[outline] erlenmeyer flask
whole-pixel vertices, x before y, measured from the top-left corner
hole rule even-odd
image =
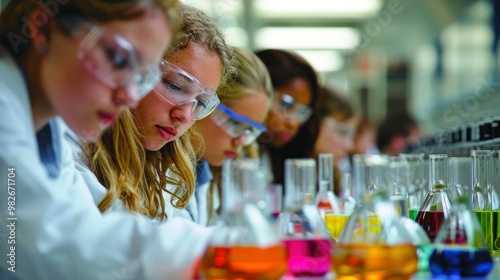
[[[429,156],[429,171],[430,177],[429,182],[431,187],[425,198],[418,214],[416,218],[416,222],[421,225],[428,235],[431,241],[433,242],[436,236],[440,226],[444,221],[445,217],[448,216],[451,208],[450,201],[448,197],[447,188],[446,184],[448,183],[448,163],[446,154],[433,154]]]
[[[332,259],[334,272],[339,279],[407,279],[417,271],[418,259],[415,247],[412,243],[411,237],[400,221],[398,214],[386,191],[380,191],[374,194],[365,195],[363,205],[355,209],[349,218],[333,251]]]
[[[409,213],[408,212],[408,182],[407,180],[409,176],[407,167],[406,162],[402,157],[394,156],[389,158],[389,163],[387,171],[387,185],[390,197],[390,199],[394,204],[400,216],[408,217]]]
[[[485,235],[485,242],[492,254],[500,255],[500,208],[494,208],[493,199],[495,195],[493,191],[498,183],[494,183],[494,180],[498,174],[493,173],[493,167],[497,167],[498,159],[493,157],[493,152],[489,150],[471,150],[472,168],[472,182],[473,186],[472,191],[472,208]]]
[[[389,160],[388,162],[388,157],[379,155],[357,155],[359,154],[353,156],[354,193],[353,196],[358,203],[362,202],[365,194],[372,194],[376,193],[381,189],[387,190],[387,183],[384,179],[385,174],[386,176]]]
[[[287,159],[285,162],[285,186],[286,190],[285,203],[285,211],[280,218],[280,226],[282,233],[282,240],[287,248],[288,260],[288,270],[287,275],[292,277],[313,276],[322,276],[328,273],[331,267],[331,252],[332,240],[315,204],[316,176],[316,165],[314,159]]]
[[[411,238],[412,244],[416,247],[418,259],[418,272],[425,272],[429,270],[429,259],[432,252],[434,248],[428,237],[426,232],[422,228],[419,224],[414,221],[414,220],[407,217],[401,217],[400,222],[407,230]]]
[[[343,173],[341,181],[342,187],[341,196],[339,199],[339,205],[340,211],[325,214],[325,223],[331,235],[334,239],[338,239],[343,228],[349,217],[352,213],[356,206],[356,201],[351,195],[352,186],[350,173]]]
[[[337,213],[340,211],[338,198],[336,196],[333,192],[334,176],[334,165],[333,154],[324,153],[320,153],[318,157],[318,181],[319,189],[318,194],[315,202],[322,218],[325,219],[325,214]]]
[[[253,202],[255,200],[253,192],[254,188],[261,184],[265,186],[266,180],[256,161],[250,160],[243,160],[233,161],[229,160],[224,163],[222,174],[223,178],[222,187],[223,192],[221,217],[213,231],[213,237],[200,263],[200,271],[202,276],[207,279],[279,279],[286,271],[287,266],[286,259],[286,251],[278,236],[263,214]]]
[[[352,195],[352,183],[351,174],[349,173],[345,173],[342,175],[341,182],[342,186],[341,187],[342,191],[341,192],[341,196],[339,200],[340,208],[341,208],[341,212],[350,214],[355,208],[357,204],[356,201]]]
[[[406,182],[408,194],[408,205],[409,211],[408,218],[415,220],[420,208],[422,204],[423,197],[424,181],[423,167],[424,153],[412,154],[406,154],[404,153],[399,155],[405,163],[406,173],[407,175]]]
[[[435,241],[435,248],[430,258],[429,262],[430,270],[434,276],[475,277],[483,277],[487,275],[493,267],[493,260],[484,241],[484,237],[483,232],[474,214],[469,207],[469,192],[464,190],[461,197],[455,191],[452,196],[453,198],[453,203],[451,212],[441,227]]]

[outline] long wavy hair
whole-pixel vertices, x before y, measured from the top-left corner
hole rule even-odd
[[[254,94],[260,94],[263,90],[268,98],[267,113],[271,108],[274,97],[274,91],[269,74],[266,67],[256,55],[249,51],[242,48],[233,47],[237,60],[237,71],[234,75],[228,76],[228,81],[219,87],[218,94],[222,104],[229,105],[236,103],[246,96]],[[222,201],[221,196],[222,192],[221,187],[221,166],[210,166],[214,179],[210,182],[208,202],[208,211],[209,215],[208,219],[209,223],[214,211],[213,197],[217,188],[220,202]],[[257,158],[259,154],[255,145],[244,146],[244,152],[247,156]],[[220,207],[217,211],[220,212]]]
[[[129,211],[142,214],[152,218],[157,218],[161,221],[167,219],[164,192],[170,195],[170,204],[175,208],[181,209],[186,207],[196,185],[194,167],[204,150],[203,142],[199,133],[193,126],[185,134],[156,151],[145,150],[140,141],[142,136],[138,128],[138,121],[135,116],[136,111],[131,110],[123,113],[111,130],[104,134],[100,141],[86,146],[85,151],[91,169],[100,181],[108,190],[107,194],[99,204],[99,209],[105,213],[117,199],[121,199],[124,205]],[[220,30],[212,19],[200,10],[193,7],[182,4],[181,9],[182,21],[180,27],[181,35],[176,37],[164,57],[169,60],[175,57],[176,53],[188,47],[190,43],[196,43],[205,47],[208,52],[215,54],[219,57],[223,67],[223,74],[221,80],[234,71],[234,56],[232,51],[225,41]]]
[[[160,7],[167,17],[175,32],[178,28],[180,8],[179,0],[110,0],[60,1],[52,1],[53,6],[47,5],[45,1],[33,0],[13,0],[8,3],[0,14],[0,42],[14,54],[19,55],[25,55],[26,50],[30,48],[31,37],[26,30],[31,12],[38,8],[44,12],[47,21],[43,27],[41,23],[32,23],[42,28],[49,28],[48,20],[53,17],[56,21],[61,17],[79,17],[86,20],[102,23],[114,20],[128,20],[140,17],[145,11],[148,6],[153,5]]]

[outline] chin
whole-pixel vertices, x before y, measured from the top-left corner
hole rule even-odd
[[[103,131],[97,128],[93,129],[76,129],[70,128],[82,141],[86,143],[90,143],[95,142],[99,140],[101,136]]]

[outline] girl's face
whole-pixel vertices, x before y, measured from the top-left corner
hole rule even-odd
[[[316,154],[323,153],[332,153],[334,156],[334,161],[337,162],[341,159],[346,156],[349,151],[353,148],[353,143],[355,131],[356,120],[352,118],[345,121],[339,121],[332,117],[327,117],[322,120],[319,133],[314,150]]]
[[[205,152],[203,157],[210,165],[217,166],[222,165],[225,160],[229,158],[233,158],[238,154],[240,150],[247,142],[247,135],[235,136],[231,136],[227,130],[228,127],[246,126],[250,130],[256,129],[255,125],[260,126],[264,121],[268,112],[268,105],[270,101],[264,91],[251,94],[239,99],[235,102],[231,104],[224,104],[228,109],[232,111],[230,114],[236,114],[251,121],[242,121],[242,118],[231,116],[217,109],[211,116],[199,121],[199,126],[205,145]],[[254,126],[248,123],[253,122]],[[221,118],[225,118],[223,122]]]
[[[63,25],[53,21],[49,24],[51,28],[50,34],[46,36],[39,30],[33,37],[34,48],[40,55],[40,81],[31,81],[33,88],[41,88],[41,93],[34,92],[30,99],[40,100],[34,105],[33,112],[42,112],[41,116],[48,119],[59,114],[72,130],[85,141],[94,141],[98,139],[103,131],[111,125],[122,109],[134,105],[139,99],[138,89],[140,84],[133,79],[134,75],[143,72],[147,68],[155,68],[159,61],[170,40],[171,33],[168,21],[159,8],[148,8],[141,17],[129,20],[112,21],[95,26],[65,26],[73,31],[72,35],[68,35],[62,32]],[[89,44],[87,39],[91,36],[96,36],[97,40]]]
[[[51,33],[47,36],[41,35],[40,31],[33,37],[34,49],[41,55],[40,70],[40,79],[34,82],[36,87],[40,88],[43,95],[38,95],[38,105],[47,116],[59,114],[72,130],[86,141],[96,141],[103,131],[109,127],[124,108],[135,105],[139,98],[139,89],[143,84],[132,79],[139,73],[145,73],[147,69],[156,69],[162,55],[170,40],[171,34],[169,23],[166,17],[159,8],[148,8],[141,17],[130,20],[111,21],[97,26],[67,26],[63,27],[63,23],[51,24]],[[72,28],[72,34],[68,35],[61,32],[61,28]],[[92,36],[96,36],[97,40],[88,44],[82,44]],[[147,72],[147,77],[156,77],[151,72]],[[44,51],[40,45],[46,46]]]
[[[270,143],[276,147],[280,147],[293,139],[297,133],[301,124],[309,118],[311,111],[309,105],[312,99],[312,90],[307,80],[302,78],[295,78],[286,85],[276,89],[276,96],[273,107],[269,114],[267,121],[267,130],[265,139],[269,139]]]
[[[196,121],[191,113],[192,103],[177,106],[173,105],[183,101],[176,97],[186,97],[187,99],[200,98],[206,96],[216,98],[215,92],[221,79],[223,70],[221,61],[218,55],[209,52],[201,45],[194,43],[190,43],[188,48],[182,50],[175,54],[175,58],[168,62],[173,65],[171,68],[178,72],[174,76],[172,71],[163,75],[163,79],[157,87],[140,102],[134,113],[139,122],[138,126],[143,137],[142,142],[145,149],[152,151],[160,150],[165,144],[178,138],[188,130]],[[190,79],[189,76],[194,77],[197,81]],[[200,101],[198,107],[203,108]],[[185,74],[181,75],[182,71],[188,72]]]

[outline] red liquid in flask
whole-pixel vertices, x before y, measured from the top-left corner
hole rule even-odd
[[[415,221],[419,224],[421,225],[421,226],[427,234],[432,243],[435,239],[438,233],[439,228],[442,223],[444,222],[445,218],[445,216],[444,211],[419,211]]]

